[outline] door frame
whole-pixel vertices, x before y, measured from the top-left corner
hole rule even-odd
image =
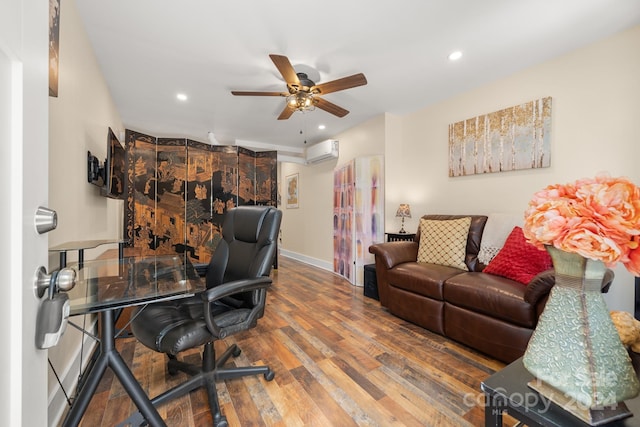
[[[34,222],[36,207],[48,205],[48,3],[37,0],[5,0],[0,17],[0,52],[2,56],[0,76],[0,90],[9,92],[2,95],[5,102],[0,101],[0,123],[5,125],[0,133],[0,176],[2,180],[0,187],[0,200],[3,204],[0,220],[0,234],[4,239],[0,253],[0,270],[4,276],[4,293],[0,303],[1,320],[0,341],[6,346],[0,361],[3,373],[0,382],[0,424],[15,426],[47,426],[47,352],[35,348],[35,325],[39,301],[33,289],[34,275],[39,265],[47,265],[48,237],[36,232]]]

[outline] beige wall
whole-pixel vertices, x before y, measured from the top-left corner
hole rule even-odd
[[[50,99],[49,148],[49,206],[58,212],[58,227],[48,235],[50,247],[69,241],[93,239],[108,239],[121,237],[123,202],[108,199],[99,195],[99,189],[87,182],[87,150],[103,161],[106,156],[108,126],[118,134],[123,128],[121,121],[77,13],[75,0],[63,1],[60,36],[59,97]],[[78,375],[77,367],[72,367],[78,360],[80,335],[75,329],[68,327],[59,345],[49,350],[49,356],[56,370],[65,380],[65,389]],[[65,404],[62,394],[53,375],[49,369],[49,424],[54,424]],[[85,260],[94,257],[108,247],[85,251]],[[48,270],[58,267],[58,256],[54,253]],[[77,258],[76,253],[69,253],[69,261]],[[82,318],[74,317],[76,323],[82,324]],[[87,319],[87,325],[91,324],[91,319]]]
[[[286,254],[329,270],[333,270],[333,226],[332,222],[333,212],[333,171],[338,165],[342,165],[357,157],[384,154],[385,117],[381,116],[370,120],[362,125],[335,136],[339,143],[339,159],[312,165],[305,165],[286,163],[281,163],[279,181],[282,200],[283,219],[281,229],[282,242],[281,251]],[[286,176],[299,172],[299,209],[286,209]]]
[[[472,211],[482,213],[501,211],[522,213],[534,191],[552,183],[565,182],[605,170],[614,175],[626,175],[637,181],[639,177],[637,166],[640,139],[635,124],[640,112],[640,40],[640,26],[632,30],[562,57],[425,109],[404,118],[403,123],[404,140],[408,151],[403,157],[402,165],[390,165],[389,176],[401,166],[406,172],[405,199],[414,206],[416,214],[410,223],[413,228],[417,227],[418,213],[468,213]],[[553,97],[552,115],[551,168],[476,175],[448,178],[447,150],[448,124],[545,96]]]
[[[479,213],[506,212],[522,214],[534,192],[551,183],[566,182],[608,170],[613,176],[626,175],[639,184],[640,137],[637,128],[640,104],[640,26],[613,37],[403,117],[386,115],[336,137],[340,142],[340,163],[379,150],[385,154],[386,231],[398,231],[400,223],[394,216],[398,203],[410,203],[413,217],[405,223],[409,230],[417,229],[419,215],[427,213]],[[448,124],[545,96],[553,97],[551,168],[488,174],[448,178]],[[335,162],[312,166],[282,164],[285,174],[299,170],[301,175],[301,208],[295,211],[285,209],[282,250],[321,260],[315,264],[331,268],[332,250],[330,213],[332,202],[330,185]],[[633,279],[623,268],[616,268],[617,278],[607,299],[611,308],[633,311]],[[352,149],[351,138],[356,136],[359,141],[372,141],[372,146],[363,145],[356,147],[369,152],[359,152]]]

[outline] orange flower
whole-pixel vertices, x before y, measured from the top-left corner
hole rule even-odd
[[[626,178],[613,178],[606,174],[601,174],[592,179],[587,177],[565,185],[555,184],[535,193],[525,213],[524,234],[529,242],[541,248],[548,244],[562,250],[577,253],[585,257],[602,261],[608,266],[612,266],[621,261],[632,274],[640,275],[640,189]]]
[[[588,218],[572,218],[568,223],[568,231],[560,238],[554,241],[554,246],[565,251],[577,253],[587,258],[598,259],[609,265],[618,261],[622,254],[621,248],[614,241],[603,234],[597,224]]]
[[[628,260],[625,264],[627,270],[636,276],[640,276],[640,245],[636,236],[633,242],[635,244],[633,249],[630,249],[627,256]]]

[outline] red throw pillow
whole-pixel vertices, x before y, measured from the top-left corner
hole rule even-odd
[[[506,277],[527,285],[535,275],[552,267],[552,261],[550,256],[546,251],[542,250],[527,242],[524,236],[522,228],[515,226],[507,238],[502,249],[497,254],[489,263],[483,271],[483,272],[500,276]]]

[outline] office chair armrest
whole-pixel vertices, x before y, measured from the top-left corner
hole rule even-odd
[[[239,293],[261,289],[265,289],[271,285],[272,281],[270,277],[258,277],[260,278],[238,280],[225,283],[210,289],[202,293],[201,296],[205,305],[204,310],[204,316],[207,327],[211,334],[221,339],[223,339],[230,333],[248,329],[249,325],[253,324],[264,308],[264,305],[260,306],[257,305],[252,309],[250,314],[241,321],[224,327],[221,327],[217,324],[211,311],[211,304],[215,301],[227,296],[231,296]]]
[[[271,285],[272,281],[271,277],[258,277],[260,278],[238,280],[230,282],[224,283],[201,293],[201,298],[207,302],[212,302],[227,296],[231,296],[238,293],[256,290],[265,288],[265,289]]]

